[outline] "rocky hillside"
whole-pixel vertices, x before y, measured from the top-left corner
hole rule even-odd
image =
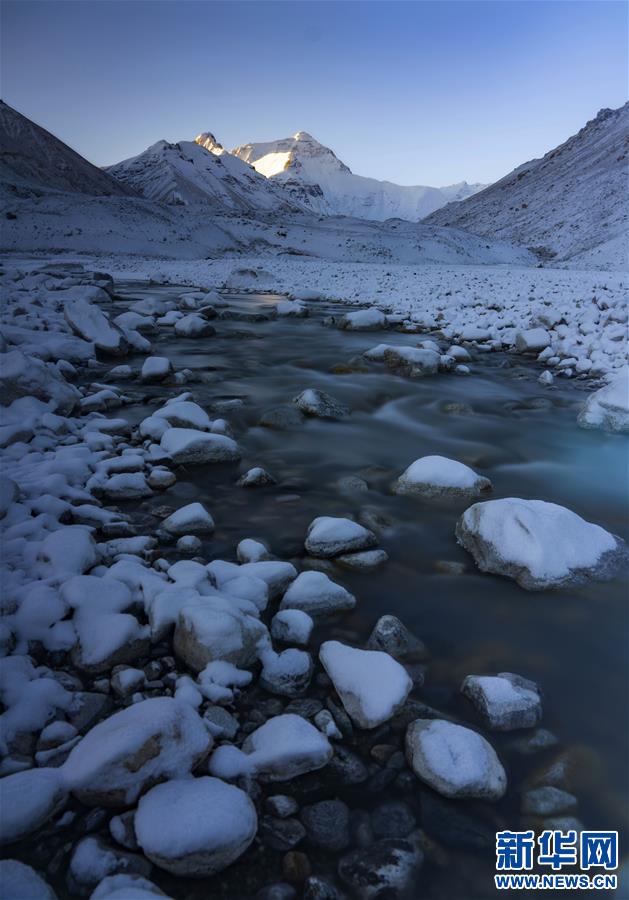
[[[629,128],[629,103],[617,110],[603,109],[575,135],[540,159],[525,163],[499,181],[461,203],[451,204],[433,213],[427,220],[432,224],[462,228],[479,235],[513,241],[536,249],[542,258],[579,261],[585,264],[626,264],[626,237],[629,203],[628,172]]]

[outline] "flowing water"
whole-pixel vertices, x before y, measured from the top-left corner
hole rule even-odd
[[[330,304],[311,304],[310,319],[216,320],[217,336],[182,340],[166,328],[151,337],[154,354],[168,356],[175,367],[205,373],[206,382],[190,385],[195,400],[210,411],[218,401],[241,399],[244,403],[225,414],[244,453],[240,466],[205,466],[180,472],[175,487],[143,504],[142,516],[164,503],[175,507],[199,499],[216,518],[216,535],[204,542],[203,557],[233,559],[236,543],[245,536],[265,539],[278,559],[303,557],[303,541],[309,521],[319,515],[374,517],[384,524],[379,540],[391,559],[380,571],[364,574],[337,571],[334,576],[359,598],[354,613],[316,632],[364,642],[379,615],[394,613],[427,644],[432,654],[420,700],[474,722],[458,690],[464,675],[511,671],[533,678],[544,692],[544,725],[576,756],[575,791],[579,798],[578,815],[588,828],[623,829],[627,807],[628,709],[627,646],[629,637],[626,582],[593,583],[563,592],[526,592],[510,580],[480,573],[467,553],[456,545],[453,526],[465,506],[438,506],[388,492],[389,483],[420,455],[439,454],[465,462],[493,481],[493,497],[535,498],[557,502],[627,539],[627,441],[621,437],[581,430],[575,419],[587,385],[558,378],[551,389],[538,385],[539,366],[502,353],[477,354],[469,376],[443,375],[413,380],[392,374],[381,365],[345,365],[377,342],[414,345],[426,335],[343,332],[323,325],[324,316],[341,311]],[[423,871],[421,896],[457,898],[493,896],[493,849],[474,852],[453,842],[447,849],[449,864]],[[261,414],[311,386],[328,392],[352,410],[350,418],[339,421],[310,420],[287,432],[257,426]],[[120,383],[134,401],[119,413],[137,423],[178,388]],[[513,736],[490,737],[516,781],[550,756],[521,757],[511,751]],[[279,296],[229,295],[230,309],[257,317],[269,315]],[[182,289],[121,284],[117,312],[134,297],[175,298]],[[239,474],[259,464],[277,478],[277,486],[245,491],[234,484]],[[369,491],[347,495],[339,489],[338,479],[356,474],[368,481]],[[495,812],[516,828],[518,799],[511,793]],[[202,887],[167,881],[175,897],[206,897]],[[448,574],[442,561],[464,564],[462,574]],[[258,884],[281,879],[269,861],[270,875]]]

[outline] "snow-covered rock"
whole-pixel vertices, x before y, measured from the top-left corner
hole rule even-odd
[[[106,878],[121,874],[127,875],[133,873],[142,877],[148,875],[151,870],[150,862],[138,855],[126,852],[108,843],[99,836],[89,835],[78,842],[73,849],[68,868],[67,879],[69,891],[72,896],[87,895]]]
[[[2,859],[0,863],[0,888],[6,900],[57,900],[57,896],[53,890],[34,869],[17,860],[11,859]]]
[[[280,604],[280,609],[284,611],[294,610],[304,612],[316,617],[353,609],[356,604],[356,598],[342,586],[334,582],[324,573],[316,571],[307,571],[299,574],[285,593]]]
[[[157,886],[140,875],[119,873],[108,876],[102,880],[90,896],[90,900],[153,900],[166,897]]]
[[[151,496],[153,492],[143,472],[122,472],[112,475],[103,482],[100,489],[107,498],[114,500],[121,500],[136,499]]]
[[[47,403],[52,402],[52,409],[60,415],[68,415],[80,401],[81,395],[76,387],[68,383],[56,367],[50,363],[46,363],[31,356],[27,356],[17,349],[0,354],[0,384],[3,404],[8,405],[21,398],[34,397]]]
[[[549,333],[544,328],[535,328],[517,332],[515,336],[515,345],[517,350],[521,353],[538,353],[550,346],[551,340]]]
[[[275,484],[276,480],[263,467],[255,467],[250,469],[239,478],[237,482],[238,486],[250,488],[251,487],[265,486],[271,484]]]
[[[176,535],[181,535],[205,533],[213,533],[215,526],[214,521],[211,515],[200,502],[193,502],[177,510],[169,516],[161,523],[161,527],[170,533]]]
[[[385,314],[380,310],[374,307],[347,313],[338,322],[339,328],[346,330],[357,331],[372,331],[382,329],[386,327],[387,321]]]
[[[125,355],[128,351],[128,343],[122,330],[109,321],[109,317],[99,308],[83,298],[69,300],[64,307],[64,315],[67,322],[74,332],[84,339],[93,343],[101,352],[116,356]],[[105,292],[101,292],[106,300],[108,298]]]
[[[206,777],[170,781],[152,788],[140,801],[134,823],[138,842],[146,855],[154,864],[175,875],[200,878],[219,873],[241,856],[252,842],[257,831],[257,817],[254,805],[245,792],[214,777]]]
[[[293,402],[298,409],[307,416],[326,419],[341,419],[349,415],[349,410],[328,394],[322,391],[310,388],[303,391],[293,399]]]
[[[46,573],[50,575],[67,575],[82,574],[94,566],[100,560],[100,555],[96,545],[88,529],[82,526],[68,526],[48,534],[41,544],[38,555]]]
[[[530,591],[581,583],[590,578],[604,579],[612,576],[625,556],[624,544],[617,538],[599,526],[588,522],[564,507],[543,501],[507,498],[475,504],[465,511],[457,523],[456,534],[459,543],[470,552],[481,570],[514,578],[522,586]]]
[[[203,432],[186,428],[169,428],[161,438],[160,446],[163,451],[168,454],[175,464],[182,465],[196,465],[236,461],[240,459],[241,454],[237,443],[226,435]]]
[[[240,613],[237,607],[230,608],[229,601],[218,602],[212,598],[200,597],[197,601],[191,602],[180,610],[175,631],[174,648],[178,656],[195,671],[201,671],[209,663],[215,660],[225,660],[239,666],[246,666],[255,659],[258,642],[269,636],[265,626],[251,615]]]
[[[191,314],[178,319],[174,326],[174,332],[179,337],[201,337],[210,336],[216,334],[215,329],[207,319],[201,315],[197,314]]]
[[[370,571],[378,568],[385,564],[389,558],[387,552],[380,548],[378,549],[349,553],[344,553],[334,559],[335,563],[342,567],[351,571]]]
[[[94,727],[72,751],[61,770],[65,784],[80,801],[90,806],[118,807],[132,804],[146,787],[164,778],[181,777],[190,771],[206,756],[212,745],[212,738],[193,708],[167,696],[142,701],[118,712]]]
[[[625,366],[614,376],[608,384],[593,393],[588,397],[584,406],[578,417],[578,423],[581,427],[591,429],[599,428],[611,432],[624,434],[629,432],[629,366]]]
[[[500,673],[496,676],[467,676],[462,683],[461,692],[470,699],[485,721],[488,728],[498,731],[508,731],[520,728],[530,728],[538,725],[542,715],[541,699],[537,687],[533,682],[512,673]]]
[[[313,666],[311,655],[302,650],[292,648],[276,653],[269,649],[262,654],[262,661],[263,665],[260,677],[260,685],[269,692],[280,696],[297,697],[306,692],[312,676]]]
[[[140,377],[142,382],[159,382],[163,381],[171,375],[173,371],[172,365],[169,359],[165,357],[148,357],[143,364]]]
[[[240,541],[237,547],[237,558],[240,563],[253,563],[265,560],[270,560],[270,553],[268,548],[263,542],[247,538]]]
[[[392,487],[394,493],[414,495],[428,500],[441,499],[466,499],[476,497],[491,488],[490,480],[479,475],[469,467],[455,460],[440,456],[425,456],[414,461],[394,483]]]
[[[396,370],[411,377],[419,377],[433,375],[438,372],[441,361],[441,355],[432,350],[405,346],[393,347],[384,348],[383,358],[387,367]]]
[[[6,776],[0,780],[0,844],[5,845],[19,840],[32,833],[63,808],[67,800],[68,792],[58,768],[33,768]],[[0,883],[0,893],[4,894],[4,886]]]
[[[373,842],[366,847],[353,850],[340,859],[338,869],[340,879],[349,888],[353,895],[361,900],[375,900],[382,897],[406,897],[416,877],[416,873],[423,863],[424,855],[419,843],[410,837],[405,839],[397,838],[389,838]]]
[[[301,609],[283,608],[276,613],[271,622],[271,635],[274,639],[282,642],[304,646],[308,644],[314,625],[313,618]]]
[[[305,548],[309,554],[316,557],[327,558],[333,557],[346,553],[365,550],[373,547],[378,543],[375,534],[363,526],[349,519],[324,516],[313,520],[309,526],[305,543]]]
[[[209,765],[210,773],[220,778],[233,779],[243,774],[250,774],[264,781],[289,781],[305,773],[319,769],[326,765],[332,757],[333,750],[327,738],[314,726],[301,716],[289,713],[271,718],[246,738],[241,749],[226,745],[219,747],[211,756]]]
[[[372,729],[391,718],[405,701],[412,687],[412,681],[406,670],[387,653],[377,651],[356,649],[342,644],[336,640],[322,643],[319,654],[320,659],[338,694],[350,718],[361,728]]]
[[[491,800],[498,800],[506,793],[507,781],[504,769],[491,745],[478,733],[468,728],[440,719],[423,720],[419,718],[408,727],[406,735],[406,754],[409,765],[415,774],[439,793],[449,798],[473,798]]]

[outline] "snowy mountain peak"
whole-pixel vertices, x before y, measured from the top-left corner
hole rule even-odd
[[[226,152],[223,146],[216,139],[212,132],[207,131],[201,133],[196,136],[195,141],[198,144],[216,155],[221,155]]]
[[[356,175],[336,155],[332,150],[319,142],[309,132],[300,131],[291,137],[274,141],[244,144],[231,151],[233,155],[253,166],[256,171],[282,186],[294,202],[319,214],[330,215],[347,215],[372,220],[385,220],[389,218],[399,218],[417,221],[450,201],[460,200],[481,189],[485,185],[469,185],[465,182],[442,188],[420,186],[405,186]]]

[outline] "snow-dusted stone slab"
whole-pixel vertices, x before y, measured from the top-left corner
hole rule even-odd
[[[592,578],[603,579],[612,577],[626,556],[626,549],[622,541],[599,526],[586,521],[573,512],[561,506],[543,501],[507,498],[475,504],[467,509],[456,523],[456,535],[460,544],[471,553],[481,570],[511,577],[527,590],[540,590],[577,584]]]
[[[392,485],[393,492],[397,494],[413,495],[429,500],[452,499],[468,499],[477,497],[483,492],[491,489],[491,483],[489,479],[479,475],[469,467],[455,460],[440,456],[435,455],[422,457],[414,461]]]
[[[389,368],[401,370],[404,374],[414,377],[421,377],[436,374],[439,369],[441,359],[440,354],[432,350],[405,346],[388,347],[384,350],[383,357],[385,363]]]
[[[47,574],[54,575],[66,574],[71,575],[84,573],[94,566],[100,559],[99,551],[89,531],[84,526],[65,526],[49,534],[42,543],[37,557],[47,570]]]
[[[173,400],[155,411],[151,416],[164,420],[170,427],[191,428],[203,431],[210,431],[212,423],[208,415],[204,409],[195,402],[188,400]]]
[[[190,705],[168,697],[160,697],[139,702],[117,713],[94,727],[72,751],[61,770],[66,785],[79,800],[89,806],[117,807],[132,805],[145,788],[165,778],[182,777],[195,767],[211,749],[212,739],[200,717]]]
[[[517,350],[522,353],[539,353],[551,344],[551,339],[549,334],[544,328],[536,328],[517,332],[515,338],[515,345]]]
[[[449,798],[474,798],[490,800],[498,800],[505,794],[507,785],[506,774],[493,748],[481,735],[471,729],[440,719],[426,720],[418,719],[409,726],[406,735],[406,754],[409,765],[415,774],[439,793]]]
[[[467,676],[462,683],[461,692],[470,699],[485,721],[488,728],[498,731],[508,731],[521,728],[531,728],[539,724],[542,716],[541,700],[537,686],[533,682],[512,673],[500,673],[496,676]]]
[[[241,750],[233,746],[222,745],[211,756],[209,766],[210,773],[221,778],[234,779],[243,774],[251,774],[263,781],[288,781],[302,774],[319,769],[326,765],[333,755],[333,749],[326,737],[313,725],[301,716],[293,714],[284,714],[272,718],[246,738]]]
[[[147,383],[154,382],[159,382],[163,381],[171,375],[173,371],[172,365],[169,359],[165,357],[148,357],[143,364],[140,377],[142,381]]]
[[[266,628],[259,620],[250,615],[240,613],[236,607],[231,612],[226,604],[220,605],[209,598],[199,598],[199,600],[185,606],[180,610],[174,637],[174,648],[177,655],[196,672],[201,671],[207,664],[216,660],[224,660],[238,666],[246,666],[256,658],[258,642],[269,636]]]
[[[5,845],[19,840],[36,830],[62,808],[67,800],[68,791],[57,768],[34,768],[12,774],[0,779],[0,844]],[[4,895],[4,886],[0,883],[0,895]]]
[[[94,343],[97,349],[104,353],[116,356],[124,356],[128,351],[128,343],[122,330],[109,321],[109,317],[101,310],[84,299],[77,298],[66,303],[64,307],[64,316],[71,329],[83,339]]]
[[[216,331],[209,321],[201,315],[197,314],[190,314],[181,318],[175,323],[174,328],[175,334],[180,337],[201,337],[214,335]]]
[[[169,428],[161,438],[160,445],[161,449],[170,456],[174,463],[182,465],[198,465],[208,463],[218,463],[236,461],[240,459],[241,453],[239,448],[235,441],[225,435],[202,432],[193,429],[179,428]]]
[[[332,581],[325,573],[314,571],[307,571],[301,573],[290,586],[282,599],[280,606],[280,610],[299,610],[314,616],[322,616],[352,609],[356,606],[356,598],[342,586]]]
[[[380,310],[374,307],[369,308],[348,313],[341,318],[338,323],[338,327],[345,330],[358,331],[372,331],[385,328],[387,324],[387,319],[385,314]]]
[[[322,644],[319,653],[320,659],[352,721],[361,728],[372,729],[391,718],[404,703],[412,687],[412,681],[405,669],[388,654],[380,651],[362,650],[344,645],[337,641],[327,641]]]
[[[316,389],[306,389],[293,399],[293,402],[298,409],[307,416],[328,419],[341,419],[349,415],[349,409],[335,400],[336,399],[324,392]]]
[[[379,568],[387,562],[389,558],[387,553],[382,549],[370,550],[343,554],[335,558],[334,562],[342,567],[351,571],[370,571]]]
[[[349,519],[324,516],[315,518],[309,526],[305,543],[305,548],[310,555],[322,558],[330,558],[344,554],[373,548],[378,543],[375,534],[363,526]]]
[[[629,366],[625,366],[622,370],[615,375],[609,383],[590,395],[578,417],[578,423],[581,427],[589,429],[602,429],[606,431],[625,434],[629,432]]]
[[[215,526],[214,521],[211,515],[200,502],[194,502],[177,510],[160,524],[168,532],[175,535],[181,535],[205,533],[213,533]]]
[[[149,654],[149,627],[139,623],[136,617],[128,613],[102,612],[92,609],[78,609],[73,620],[78,640],[71,654],[73,664],[91,675],[107,672],[115,665],[131,663]]]
[[[206,877],[220,872],[241,856],[252,842],[257,831],[257,815],[252,801],[244,791],[213,777],[203,777],[195,779],[176,780],[154,787],[140,801],[135,817],[134,825],[139,845],[150,860],[159,867],[175,875],[187,877]]]
[[[0,861],[0,889],[5,900],[57,900],[57,896],[53,890],[33,868],[14,859],[5,859]]]

